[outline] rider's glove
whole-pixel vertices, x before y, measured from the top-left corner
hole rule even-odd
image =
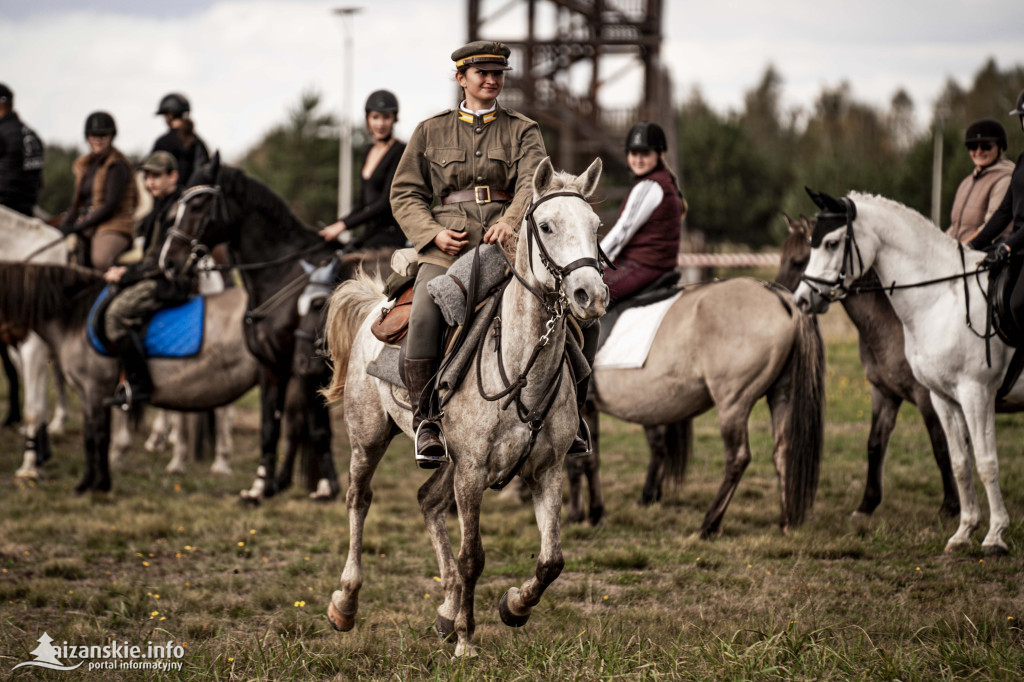
[[[1010,253],[1007,247],[1002,244],[998,244],[995,248],[987,252],[983,260],[981,261],[981,265],[991,267],[1000,263],[1001,263],[1009,258]]]

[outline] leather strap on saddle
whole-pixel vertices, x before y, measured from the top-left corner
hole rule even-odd
[[[479,204],[486,204],[495,201],[501,201],[506,202],[511,201],[513,197],[506,192],[498,189],[494,189],[488,186],[477,186],[471,189],[453,192],[442,198],[441,205],[448,205],[456,203],[473,202]]]

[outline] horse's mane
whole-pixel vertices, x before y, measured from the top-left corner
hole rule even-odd
[[[848,196],[857,204],[864,203],[877,205],[886,210],[893,212],[910,224],[920,228],[926,228],[930,231],[945,236],[951,242],[955,244],[955,240],[936,228],[933,222],[919,212],[897,201],[878,195],[854,191]]]
[[[24,325],[30,328],[47,321],[58,320],[65,329],[71,330],[81,328],[86,322],[92,304],[105,284],[101,274],[91,269],[67,265],[0,262],[0,320]]]
[[[251,210],[262,216],[268,223],[286,231],[304,231],[314,236],[314,231],[296,216],[286,201],[261,181],[237,168],[221,166],[218,180],[221,187],[227,196],[234,198]]]

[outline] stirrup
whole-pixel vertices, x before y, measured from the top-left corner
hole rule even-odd
[[[578,436],[585,442],[585,449],[581,450],[574,450],[571,444],[566,456],[573,457],[582,457],[587,456],[593,453],[593,442],[590,429],[588,423],[584,418],[580,417],[579,422],[579,431],[583,431],[585,435],[580,436],[579,432],[574,438],[574,442]]]
[[[419,450],[420,434],[426,424],[434,424],[434,422],[423,420],[418,426],[414,435],[414,450],[415,460],[418,466],[423,469],[435,469],[451,461],[448,450],[447,440],[442,430],[438,424],[437,428],[437,434],[444,448],[444,455],[439,457],[432,456],[421,454]]]

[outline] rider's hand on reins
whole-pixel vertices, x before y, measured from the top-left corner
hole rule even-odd
[[[444,229],[435,236],[433,241],[436,246],[444,252],[450,255],[458,255],[464,247],[468,244],[467,233]]]
[[[486,232],[483,237],[483,242],[488,244],[493,243],[503,243],[512,233],[512,227],[504,221],[500,221],[491,226]]]
[[[992,267],[1008,259],[1010,255],[1010,249],[1008,245],[1004,244],[997,244],[994,248],[987,252],[980,265]]]

